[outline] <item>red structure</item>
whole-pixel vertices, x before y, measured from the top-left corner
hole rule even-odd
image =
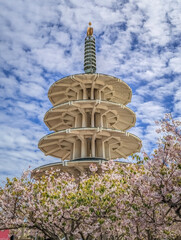
[[[5,231],[0,231],[0,240],[9,240],[10,239],[9,234],[10,234],[9,230],[3,230]]]

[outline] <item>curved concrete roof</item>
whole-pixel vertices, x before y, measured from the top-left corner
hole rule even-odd
[[[101,166],[102,162],[103,163],[107,161],[105,159],[93,158],[89,158],[85,159],[79,159],[70,161],[58,162],[48,164],[40,166],[36,168],[32,171],[32,177],[36,179],[40,178],[42,175],[46,175],[53,171],[57,172],[57,174],[59,173],[66,172],[73,175],[74,177],[78,178],[80,177],[82,173],[88,173],[90,172],[89,168],[91,163],[96,164],[96,165],[98,169],[97,173],[99,173],[102,171]],[[116,163],[124,164],[128,164],[127,162],[120,161]]]
[[[98,99],[120,103],[125,105],[131,101],[132,91],[130,87],[123,81],[115,77],[103,74],[79,74],[68,76],[57,81],[50,87],[48,94],[49,99],[54,106],[62,103],[74,100],[78,100],[82,98],[80,96],[82,90],[83,92],[83,99]],[[98,94],[98,97],[93,97],[94,94]],[[86,91],[90,91],[90,96]]]
[[[134,135],[123,131],[103,128],[75,128],[73,129],[68,129],[49,134],[41,139],[40,140],[38,145],[41,151],[43,151],[45,155],[48,155],[59,158],[63,160],[71,160],[71,149],[73,148],[73,144],[78,140],[84,140],[88,138],[95,138],[95,140],[101,140],[101,142],[107,143],[110,148],[110,156],[105,159],[110,159],[125,158],[133,153],[139,152],[141,148],[142,144],[140,139]],[[101,157],[106,158],[103,156],[94,156],[97,157]]]
[[[100,114],[106,117],[106,122],[103,127],[122,130],[127,130],[135,125],[136,119],[136,115],[132,110],[125,106],[121,104],[106,101],[94,100],[78,100],[76,101],[71,101],[56,106],[52,108],[45,114],[44,121],[50,130],[57,131],[69,128],[77,127],[75,123],[75,118],[80,114],[90,112],[90,117],[92,113],[96,114]],[[94,123],[95,127],[101,127],[100,122],[96,122],[98,123]]]

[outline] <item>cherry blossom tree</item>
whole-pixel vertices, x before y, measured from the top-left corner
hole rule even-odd
[[[89,240],[96,239],[114,239],[137,240],[146,239],[150,240],[163,239],[175,239],[181,235],[181,134],[180,130],[181,122],[177,120],[173,120],[171,115],[166,115],[165,119],[157,123],[159,127],[156,131],[163,136],[159,141],[157,148],[150,157],[145,152],[142,157],[134,154],[133,158],[138,163],[126,164],[122,164],[111,161],[102,165],[102,174],[97,174],[97,167],[94,165],[90,165],[91,175],[85,175],[80,177],[79,181],[69,174],[56,171],[50,173],[36,181],[30,178],[30,171],[25,172],[21,178],[7,179],[5,186],[0,189],[0,230],[6,229],[10,229],[20,236],[23,232],[30,237],[36,235],[58,240],[64,238],[68,240],[79,239]]]

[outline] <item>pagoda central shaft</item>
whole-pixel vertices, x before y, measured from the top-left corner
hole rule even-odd
[[[88,27],[87,31],[87,35],[85,39],[85,43],[84,56],[84,69],[85,73],[95,73],[96,71],[96,54],[95,43],[95,39],[93,35],[93,29],[92,27]],[[88,24],[91,25],[91,23]]]

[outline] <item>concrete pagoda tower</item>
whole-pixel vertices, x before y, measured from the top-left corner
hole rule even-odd
[[[139,152],[141,148],[141,140],[134,135],[125,131],[135,126],[136,118],[135,113],[126,106],[131,100],[132,94],[131,88],[123,81],[115,77],[103,74],[96,73],[96,58],[95,39],[93,35],[93,29],[90,22],[85,40],[84,69],[85,73],[68,76],[57,81],[50,88],[48,94],[49,99],[54,106],[45,114],[44,121],[50,130],[54,132],[44,137],[40,140],[38,145],[40,149],[45,155],[49,155],[61,159],[61,162],[42,166],[34,170],[40,172],[51,169],[58,169],[77,175],[88,170],[91,163],[95,163],[99,167],[102,162],[112,159],[116,159],[125,158],[133,153]]]

